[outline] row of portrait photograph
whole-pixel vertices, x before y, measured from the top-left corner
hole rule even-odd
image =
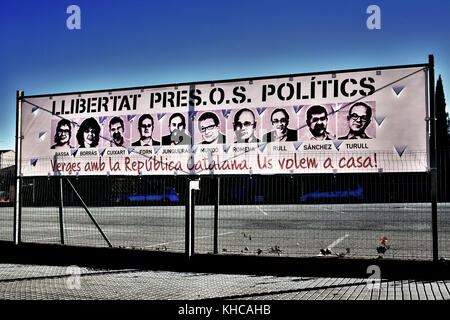
[[[141,114],[133,116],[113,116],[103,117],[102,121],[98,118],[93,117],[80,119],[52,119],[51,129],[53,141],[50,149],[63,148],[126,147],[131,146],[169,146],[199,144],[210,144],[311,141],[361,139],[376,139],[376,127],[373,119],[375,115],[375,102],[357,102],[353,104],[329,104],[305,106],[275,107],[253,109],[243,108],[231,110],[197,111],[190,127],[188,112],[180,112],[168,113],[163,116],[156,114]]]

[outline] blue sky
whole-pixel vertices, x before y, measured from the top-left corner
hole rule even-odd
[[[192,0],[188,1],[114,0],[52,0],[30,1],[17,0],[0,2],[0,109],[2,113],[0,120],[0,149],[14,149],[15,123],[15,91],[21,89],[28,95],[127,87],[186,82],[370,67],[423,63],[428,62],[428,54],[435,54],[436,76],[442,75],[448,106],[450,93],[450,2],[438,0],[420,1],[360,1],[344,0],[300,1],[232,0],[212,1]],[[81,8],[81,30],[70,30],[66,27],[67,7],[73,3]],[[374,4],[381,8],[381,30],[370,30],[366,27],[367,7]]]

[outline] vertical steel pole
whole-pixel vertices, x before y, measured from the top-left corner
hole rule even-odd
[[[194,222],[195,210],[195,191],[199,190],[199,184],[200,180],[192,180],[192,178],[188,178],[188,199],[186,203],[186,217],[185,222],[186,220],[185,239],[186,243],[185,244],[185,252],[188,259],[190,259],[194,253],[194,226],[195,220]]]
[[[21,188],[22,184],[21,169],[21,152],[22,148],[21,143],[22,138],[21,121],[21,117],[22,99],[24,95],[24,91],[17,91],[16,94],[16,141],[15,148],[16,152],[15,157],[16,172],[15,195],[14,220],[13,231],[13,236],[14,242],[17,246],[21,241],[21,209],[22,205],[21,200]]]
[[[189,192],[191,192],[191,222],[190,220],[191,226],[191,237],[190,235],[191,243],[191,249],[190,256],[192,256],[194,254],[195,250],[195,245],[194,241],[195,237],[195,203],[196,193],[196,189],[193,189]]]
[[[188,177],[187,180],[186,204],[185,211],[185,253],[188,259],[190,259],[192,253],[191,250],[191,213],[190,215],[191,207],[191,190],[190,177]]]
[[[63,189],[63,179],[60,175],[59,180],[59,193],[60,197],[59,206],[59,216],[60,228],[60,232],[61,244],[64,245],[64,219],[63,210],[64,206],[63,201],[63,194],[64,196]]]
[[[218,224],[219,214],[220,194],[220,177],[217,177],[217,185],[216,200],[214,204],[214,245],[213,243],[214,250],[214,254],[218,254]]]
[[[191,138],[189,148],[190,152],[189,163],[191,168],[193,168],[190,173],[190,175],[187,179],[187,199],[186,203],[185,234],[185,253],[188,259],[190,259],[193,253],[192,248],[193,235],[192,224],[193,209],[195,205],[193,202],[191,183],[192,183],[191,176],[195,174],[194,163],[193,140],[194,136],[193,119],[194,108],[195,104],[194,100],[190,97],[189,104],[189,108],[186,131],[187,130]],[[191,85],[189,89],[190,92],[195,91],[195,86]]]
[[[436,133],[436,114],[435,95],[434,72],[434,56],[429,54],[429,88],[430,110],[430,158],[431,180],[431,196],[432,218],[432,231],[433,253],[433,261],[436,262],[438,261],[438,240],[437,217],[437,171],[436,162],[437,156]]]

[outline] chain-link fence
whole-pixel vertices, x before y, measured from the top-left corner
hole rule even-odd
[[[382,255],[394,258],[431,258],[431,206],[426,201],[426,196],[411,202],[411,195],[402,193],[409,189],[410,193],[420,193],[413,189],[420,186],[425,190],[429,184],[429,178],[426,174],[389,176],[388,174],[378,174],[371,177],[362,175],[306,176],[252,178],[243,183],[242,179],[233,178],[223,179],[223,189],[233,191],[248,183],[255,187],[249,195],[251,204],[224,204],[220,207],[219,233],[225,236],[220,242],[220,250],[227,252],[286,255],[290,256],[337,255],[359,257],[377,257],[381,237],[387,237],[390,248]],[[266,200],[267,194],[280,194],[280,198],[289,197],[291,201],[282,202]],[[389,188],[387,181],[396,181],[401,185],[409,185],[409,187]],[[299,191],[294,195],[288,195],[290,188]],[[380,194],[375,186],[384,191]]]
[[[450,148],[442,149],[442,148],[437,151],[437,157],[438,179],[437,183],[438,195],[438,211],[437,217],[438,231],[437,229],[438,237],[439,256],[448,259],[450,258]]]
[[[186,247],[186,232],[191,232],[196,253],[290,256],[295,257],[306,256],[385,257],[397,259],[432,259],[432,235],[431,176],[430,172],[416,173],[388,173],[380,171],[376,173],[341,173],[331,174],[212,176],[140,176],[64,177],[56,176],[23,178],[21,194],[22,202],[21,241],[39,243],[60,243],[83,246],[107,246],[177,252],[184,252]],[[439,257],[450,257],[450,195],[448,191],[449,173],[448,167],[449,150],[440,150],[438,160],[438,223]],[[1,212],[0,240],[13,241],[15,166],[2,168],[0,189],[2,197]],[[189,207],[189,180],[200,179],[200,190],[196,192],[193,230],[187,231],[186,220]]]
[[[12,241],[13,239],[14,207],[14,202],[15,168],[15,163],[14,159],[4,159],[0,154],[0,240]]]
[[[105,246],[109,244],[116,247],[179,251],[184,251],[184,231],[185,205],[183,201],[186,181],[185,177],[172,177],[168,179],[163,177],[85,177],[73,178],[51,177],[49,178],[27,178],[23,180],[22,241],[29,242],[61,243],[61,233],[65,244],[71,245],[94,246]],[[63,232],[61,232],[61,220],[63,224]]]

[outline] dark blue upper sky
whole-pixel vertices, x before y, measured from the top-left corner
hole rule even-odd
[[[450,91],[450,2],[438,0],[418,1],[364,1],[346,0],[332,1],[234,0],[210,1],[192,0],[188,1],[112,0],[50,0],[32,1],[17,0],[0,2],[0,107],[3,115],[0,119],[0,149],[14,149],[15,123],[15,90],[24,90],[26,95],[127,87],[195,81],[212,80],[381,66],[426,63],[430,53],[435,55],[437,76],[441,73],[447,97]],[[70,30],[66,28],[67,6],[77,4],[81,10],[81,30]],[[381,8],[381,30],[368,30],[366,8],[373,3]]]

